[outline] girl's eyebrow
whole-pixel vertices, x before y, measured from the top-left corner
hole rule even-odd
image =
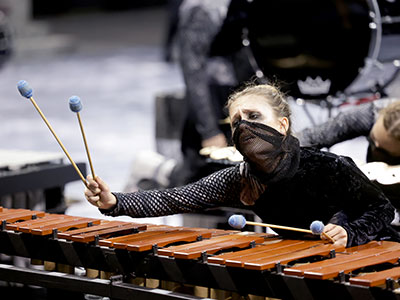
[[[252,112],[258,112],[258,110],[254,108],[249,108],[251,109],[243,109],[241,110],[245,113]]]
[[[250,113],[255,112],[259,113],[259,110],[254,108],[249,108],[251,109],[242,109],[242,112],[246,114]],[[239,113],[237,113],[233,115],[232,120],[235,120],[237,117]]]

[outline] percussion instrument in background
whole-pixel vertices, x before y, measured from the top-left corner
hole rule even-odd
[[[68,183],[79,179],[72,166],[64,162],[62,154],[53,152],[0,149],[0,206],[45,210],[57,213],[64,213],[66,206],[64,200],[64,187]],[[86,175],[86,163],[77,163],[80,170]]]
[[[389,165],[384,162],[370,162],[363,164],[358,164],[358,166],[361,170],[371,181],[375,181],[382,185],[391,185],[400,183],[400,166],[396,165]]]
[[[368,0],[360,1],[356,0],[298,1],[269,1],[255,0],[243,5],[247,15],[242,22],[242,43],[247,49],[250,62],[257,76],[282,83],[285,91],[294,98],[313,99],[325,99],[329,96],[338,97],[343,94],[348,95],[364,92],[375,93],[388,85],[396,76],[400,67],[400,1]]]
[[[379,187],[390,200],[394,207],[398,210],[400,206],[400,165],[389,165],[383,162],[370,162],[368,163],[357,163],[358,166],[365,175]]]
[[[62,275],[36,270],[0,265],[0,280],[6,280],[69,289],[122,299],[129,299],[134,295],[145,298],[164,299],[160,296],[176,299],[194,299],[189,295],[175,295],[155,289],[134,286],[125,282],[128,277],[144,277],[237,292],[243,295],[249,294],[286,299],[399,299],[397,281],[400,276],[399,258],[400,254],[400,243],[387,241],[373,241],[364,245],[345,249],[319,239],[285,239],[279,236],[260,233],[215,229],[180,227],[136,223],[52,214],[29,210],[0,208],[0,253],[50,261],[78,267],[93,268],[114,273],[110,280],[89,279],[74,275]],[[40,278],[38,283],[34,278]]]

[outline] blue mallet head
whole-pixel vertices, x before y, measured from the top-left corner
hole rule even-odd
[[[242,229],[246,224],[246,219],[241,215],[233,215],[229,217],[228,222],[231,227],[238,229]]]
[[[73,96],[69,98],[69,104],[71,111],[78,113],[82,108],[82,104],[80,98],[77,96]]]
[[[22,96],[28,98],[28,99],[32,97],[33,93],[33,91],[31,87],[29,85],[25,80],[20,80],[17,85],[17,87],[19,91]]]
[[[310,226],[310,229],[314,235],[319,235],[323,232],[324,228],[324,224],[320,221],[313,221]]]

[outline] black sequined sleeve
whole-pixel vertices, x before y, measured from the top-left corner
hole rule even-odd
[[[223,19],[215,18],[219,15],[209,11],[208,5],[202,4],[190,5],[188,9],[181,9],[180,23],[178,29],[178,38],[180,65],[181,66],[185,83],[190,116],[194,119],[196,128],[203,140],[209,138],[221,133],[218,126],[218,118],[214,112],[213,105],[209,88],[209,78],[207,72],[207,62],[212,41],[220,29]]]
[[[101,212],[107,215],[114,216],[127,215],[133,217],[151,217],[169,215],[180,213],[193,212],[220,206],[229,206],[237,207],[241,206],[239,198],[240,190],[240,175],[239,166],[224,169],[214,173],[196,182],[182,187],[163,190],[141,191],[130,193],[114,193],[117,199],[117,205],[114,210],[110,211],[101,210]]]
[[[347,231],[348,237],[347,246],[362,245],[374,239],[389,226],[394,217],[394,208],[390,202],[380,189],[369,180],[354,163],[350,158],[343,157],[339,157],[338,167],[336,167],[337,177],[336,181],[338,190],[342,191],[342,195],[338,195],[337,201],[342,203],[343,210],[338,213],[331,219],[330,223],[341,225]],[[350,200],[348,195],[352,195]]]
[[[301,146],[313,147],[320,148],[333,146],[337,143],[352,139],[360,136],[364,136],[368,135],[375,121],[375,107],[373,103],[366,104],[363,104],[338,114],[338,115],[324,123],[310,128],[307,128],[297,133],[296,136],[299,139]]]

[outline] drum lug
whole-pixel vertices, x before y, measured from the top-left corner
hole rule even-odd
[[[52,232],[52,239],[57,239],[58,230],[57,229],[53,229]]]
[[[196,241],[202,241],[203,239],[202,235],[198,235],[200,236],[197,236]]]
[[[251,241],[249,245],[251,249],[252,248],[255,248],[256,244],[255,241]]]
[[[369,24],[369,28],[372,30],[376,30],[377,28],[377,23],[373,22],[370,22]]]

